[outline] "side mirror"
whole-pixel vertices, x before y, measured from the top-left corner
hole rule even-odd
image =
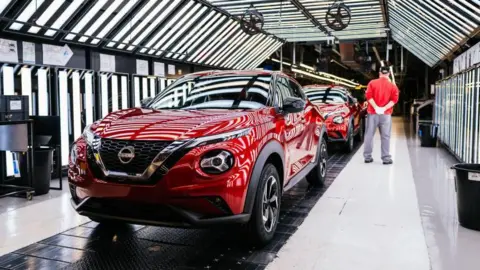
[[[286,113],[295,113],[303,111],[305,107],[306,103],[305,101],[300,98],[292,97],[288,97],[283,100],[283,105],[282,110]]]
[[[147,97],[149,98],[144,98],[146,99],[141,100],[141,108],[145,108],[153,99],[152,97]]]

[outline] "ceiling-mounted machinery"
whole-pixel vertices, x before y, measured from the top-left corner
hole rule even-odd
[[[326,25],[330,28],[335,31],[340,31],[348,27],[349,24],[351,20],[351,12],[348,6],[341,0],[337,0],[329,7],[325,16]]]
[[[242,16],[240,22],[240,26],[241,28],[246,34],[251,35],[255,35],[261,32],[263,28],[264,24],[264,19],[263,14],[256,9],[255,8],[252,4],[245,12]]]

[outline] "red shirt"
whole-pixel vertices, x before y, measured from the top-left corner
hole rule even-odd
[[[385,77],[381,77],[378,79],[372,80],[368,85],[366,93],[366,97],[367,101],[373,99],[379,107],[383,107],[387,105],[391,101],[397,104],[399,97],[399,91],[396,85],[391,82]],[[375,114],[375,110],[369,102],[368,104],[367,112],[370,114]],[[386,110],[384,114],[391,115],[393,111],[393,108],[389,108],[391,109]]]

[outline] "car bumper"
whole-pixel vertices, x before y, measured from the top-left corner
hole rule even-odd
[[[113,220],[136,224],[159,226],[182,227],[206,227],[218,225],[239,224],[247,223],[250,219],[250,214],[229,215],[212,217],[213,216],[207,216],[193,212],[171,205],[153,205],[134,203],[109,199],[89,198],[79,201],[72,197],[71,202],[73,208],[81,215],[95,218]],[[130,204],[126,207],[124,206]]]
[[[348,125],[346,124],[331,124],[327,126],[327,130],[328,140],[330,142],[346,142],[347,140],[347,135]]]

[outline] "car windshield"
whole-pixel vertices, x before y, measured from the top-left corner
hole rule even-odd
[[[266,106],[269,98],[269,91],[271,79],[271,75],[257,75],[219,74],[207,76],[187,76],[177,81],[155,97],[146,107],[158,110],[163,109],[183,109],[187,110],[208,109],[258,109]]]
[[[313,103],[338,104],[339,104],[347,102],[348,97],[347,96],[346,90],[341,88],[332,88],[327,87],[323,88],[309,88],[305,89],[305,93],[310,101]]]

